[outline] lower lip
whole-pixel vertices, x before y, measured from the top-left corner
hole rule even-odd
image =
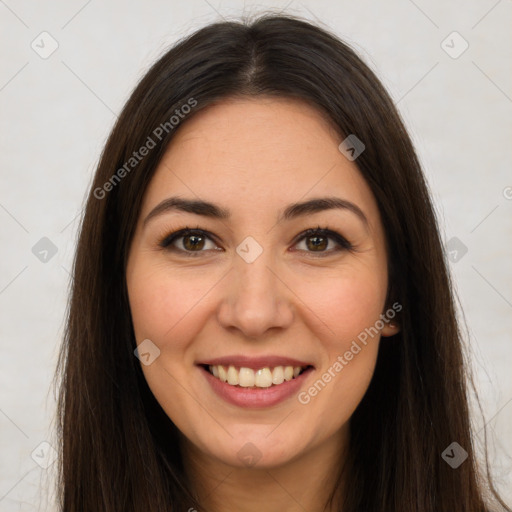
[[[267,388],[257,388],[259,387],[248,388],[230,385],[213,376],[206,368],[199,366],[207,381],[210,385],[215,393],[229,403],[239,407],[250,408],[263,408],[275,405],[289,398],[293,395],[298,393],[301,387],[312,372],[314,367],[309,367],[297,377],[289,381],[285,381],[281,384],[272,386]]]

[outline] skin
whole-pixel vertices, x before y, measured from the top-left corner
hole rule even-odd
[[[337,149],[343,139],[315,108],[295,99],[256,98],[226,99],[195,114],[179,128],[146,191],[128,259],[126,278],[137,344],[149,338],[161,352],[151,364],[141,366],[148,384],[161,406],[180,431],[186,471],[204,506],[214,510],[261,511],[320,511],[333,485],[349,439],[350,417],[361,400],[372,378],[381,336],[395,335],[399,325],[388,324],[307,404],[300,404],[296,395],[273,407],[251,410],[229,404],[216,395],[195,363],[212,357],[236,354],[289,356],[311,363],[315,368],[300,390],[307,390],[345,352],[364,329],[373,325],[390,306],[385,304],[388,281],[385,236],[375,198],[356,166]],[[278,223],[278,215],[290,203],[332,195],[355,203],[368,219],[368,227],[350,210],[329,209]],[[230,219],[214,219],[187,212],[168,211],[143,222],[152,209],[170,195],[209,201],[231,211]],[[338,232],[354,245],[355,250],[333,250],[339,245],[332,239],[319,251],[309,239],[294,241],[304,230],[321,226]],[[185,237],[174,241],[175,253],[158,245],[163,237],[186,227],[202,229],[215,236],[196,249],[197,258],[185,255],[195,249]],[[249,235],[264,249],[260,256],[250,264],[238,255],[235,248]],[[261,459],[249,468],[236,454],[248,441],[256,447]]]

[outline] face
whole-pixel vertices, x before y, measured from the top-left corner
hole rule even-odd
[[[126,278],[136,340],[141,346],[141,366],[151,391],[191,447],[213,460],[238,467],[250,464],[269,468],[287,464],[316,449],[339,441],[348,431],[350,417],[361,400],[373,375],[380,337],[394,334],[397,328],[381,320],[387,309],[385,302],[388,280],[384,232],[374,196],[354,163],[337,149],[342,139],[313,106],[291,99],[228,99],[208,107],[185,122],[177,132],[146,191],[128,260]],[[314,202],[325,197],[333,201]]]

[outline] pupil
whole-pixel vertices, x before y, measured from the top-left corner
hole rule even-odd
[[[326,247],[326,237],[313,236],[308,238],[309,241],[313,241],[313,247],[323,249],[327,248]]]
[[[204,241],[200,235],[188,235],[184,237],[184,244],[186,249],[191,250],[199,248],[200,250],[204,245]],[[189,241],[193,240],[192,243],[187,243],[187,241],[191,242]],[[202,245],[201,243],[202,240]]]

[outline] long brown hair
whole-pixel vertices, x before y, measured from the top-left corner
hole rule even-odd
[[[351,433],[342,512],[480,512],[490,510],[487,488],[495,503],[510,511],[477,468],[469,419],[466,370],[462,350],[462,336],[455,316],[454,297],[435,213],[418,159],[394,104],[375,75],[349,47],[330,32],[293,16],[265,15],[253,21],[215,23],[200,30],[176,44],[155,63],[138,84],[121,113],[102,154],[86,204],[75,257],[66,329],[56,374],[59,379],[58,434],[61,441],[58,486],[60,505],[64,512],[141,512],[201,510],[202,506],[191,493],[183,471],[178,432],[149,389],[133,351],[136,347],[125,283],[125,263],[145,190],[176,129],[196,112],[215,101],[232,96],[266,96],[298,98],[315,106],[345,136],[355,134],[367,147],[355,162],[377,200],[385,231],[389,264],[389,304],[398,301],[402,305],[400,333],[381,344],[376,368],[370,387],[351,419]],[[466,460],[455,470],[441,457],[443,452],[454,440],[469,454]],[[143,145],[150,148],[142,158],[133,157]]]

